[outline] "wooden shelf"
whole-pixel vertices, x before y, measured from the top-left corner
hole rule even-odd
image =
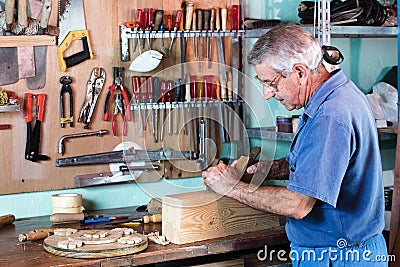
[[[28,46],[47,46],[56,45],[56,36],[46,35],[16,35],[14,36],[0,36],[0,47],[9,47]]]

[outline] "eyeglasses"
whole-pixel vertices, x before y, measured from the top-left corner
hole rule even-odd
[[[269,88],[271,92],[276,92],[279,81],[282,76],[282,72],[279,72],[271,81],[267,80],[263,80],[261,79],[256,75],[254,78],[260,82],[262,86]]]

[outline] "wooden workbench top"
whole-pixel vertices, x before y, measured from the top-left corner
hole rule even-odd
[[[44,241],[30,241],[22,243],[18,241],[18,234],[25,233],[35,229],[40,229],[56,227],[65,227],[80,228],[79,223],[71,224],[53,225],[50,221],[48,216],[20,220],[13,223],[13,224],[0,227],[0,266],[33,266],[37,267],[42,266],[126,266],[128,265],[135,266],[184,259],[202,256],[211,255],[264,247],[266,245],[270,246],[288,243],[286,235],[284,231],[284,227],[273,228],[269,230],[230,236],[182,245],[170,244],[166,246],[159,245],[149,242],[149,247],[142,252],[131,255],[112,258],[98,259],[76,259],[52,255],[44,250],[42,245]],[[140,226],[137,230],[140,233],[144,232],[146,234],[157,230],[161,232],[161,223],[157,223]]]

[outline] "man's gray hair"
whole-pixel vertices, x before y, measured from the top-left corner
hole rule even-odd
[[[308,32],[298,25],[292,24],[287,24],[289,25],[278,26],[272,29],[258,39],[248,56],[248,63],[254,65],[265,62],[273,69],[278,72],[288,71],[291,72],[294,65],[297,64],[303,64],[308,67],[309,70],[313,71],[317,70],[321,63],[323,55],[322,50],[317,40]]]

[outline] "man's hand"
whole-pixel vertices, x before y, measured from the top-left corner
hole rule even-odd
[[[217,166],[208,168],[207,170],[202,172],[202,175],[205,185],[217,193],[224,195],[229,195],[230,191],[237,185],[241,177],[241,173],[235,169],[236,161],[231,165],[227,165],[223,163],[218,164]]]

